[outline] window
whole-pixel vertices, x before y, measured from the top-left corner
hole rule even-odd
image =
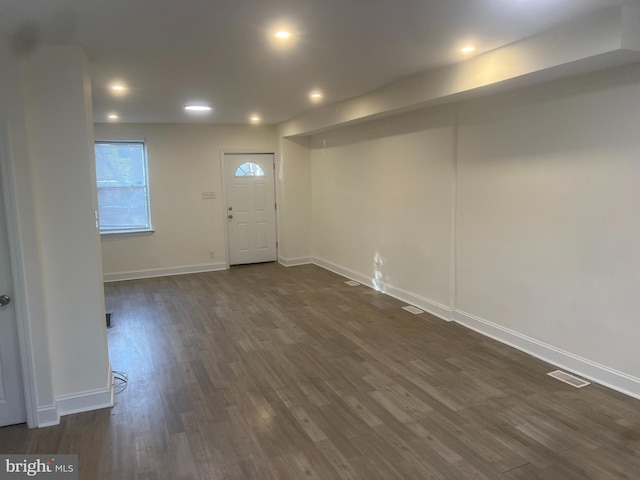
[[[238,167],[235,173],[235,177],[256,176],[265,176],[263,169],[258,164],[251,162],[245,162]]]
[[[145,144],[141,142],[96,142],[95,147],[100,233],[115,233],[147,231],[151,230],[146,152]]]

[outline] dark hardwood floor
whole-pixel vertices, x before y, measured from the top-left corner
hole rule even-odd
[[[640,402],[595,384],[578,390],[545,375],[556,368],[459,326],[425,314],[413,315],[400,309],[403,303],[363,286],[348,287],[343,278],[312,265],[286,269],[276,264],[261,264],[219,272],[106,284],[108,309],[113,312],[109,336],[112,367],[129,375],[128,388],[116,396],[115,408],[65,417],[60,426],[31,431],[22,426],[0,428],[0,453],[79,453],[81,480],[222,479],[282,480],[287,479],[498,479],[640,479]]]

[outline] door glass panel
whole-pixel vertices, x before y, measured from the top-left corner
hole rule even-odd
[[[238,167],[235,173],[235,177],[258,176],[265,176],[264,170],[257,164],[253,162],[245,162]]]

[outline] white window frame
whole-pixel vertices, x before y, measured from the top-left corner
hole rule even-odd
[[[153,233],[151,210],[150,193],[149,176],[148,159],[146,142],[134,140],[126,141],[119,141],[96,140],[93,145],[104,144],[122,144],[127,145],[131,144],[136,145],[142,145],[145,175],[145,184],[147,200],[146,204],[147,208],[147,212],[148,228],[103,229],[100,225],[100,221],[99,217],[98,220],[100,235],[134,234]],[[100,189],[97,184],[97,177],[96,182],[97,191],[101,190]],[[100,206],[98,202],[98,211],[100,210]]]

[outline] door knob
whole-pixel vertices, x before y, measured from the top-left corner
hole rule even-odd
[[[230,214],[229,216],[228,214],[228,218],[231,219],[233,218],[233,215]]]
[[[0,307],[8,305],[11,301],[11,299],[9,296],[5,295],[1,295],[0,298]]]

